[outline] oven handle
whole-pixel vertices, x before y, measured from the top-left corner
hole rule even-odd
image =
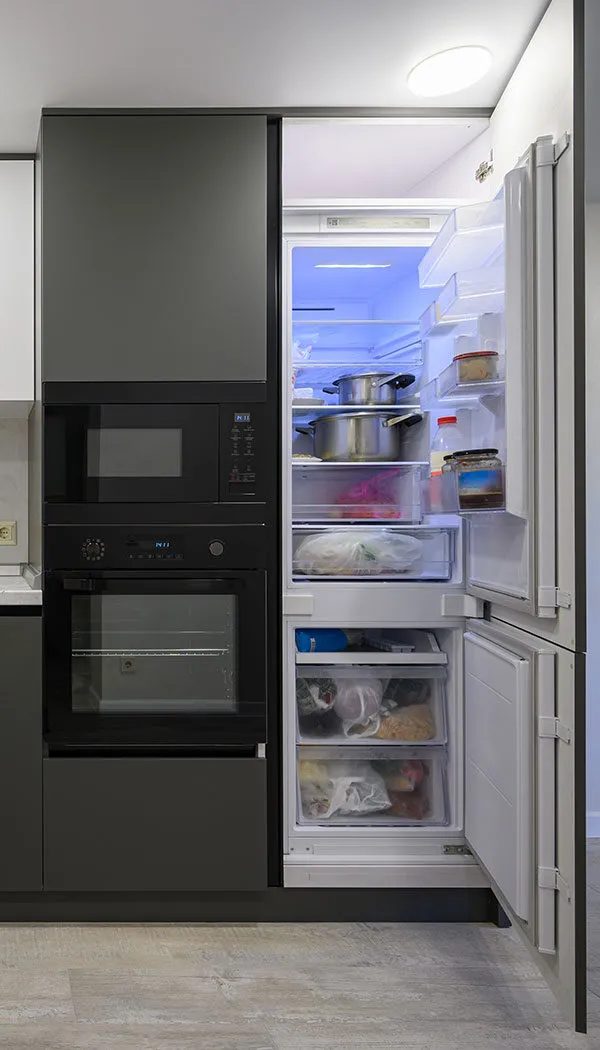
[[[240,584],[244,579],[243,575],[232,578],[216,577],[204,579],[177,578],[140,576],[117,577],[110,576],[102,577],[63,577],[61,581],[63,589],[70,592],[101,593],[107,590],[107,585],[124,582],[138,584],[134,593],[142,593],[149,592],[160,593],[163,589],[160,585],[165,583],[178,584],[182,593],[196,593],[200,594],[221,593],[237,593]],[[125,590],[121,593],[132,593]]]

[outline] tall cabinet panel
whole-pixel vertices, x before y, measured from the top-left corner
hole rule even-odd
[[[42,889],[42,697],[41,674],[41,617],[37,615],[9,615],[0,617],[0,660],[3,676],[2,702],[0,720],[0,840],[2,844],[0,855],[0,891],[33,891]]]
[[[44,381],[264,381],[266,377],[267,222],[267,119],[261,116],[174,114],[47,114],[42,117],[42,373]]]

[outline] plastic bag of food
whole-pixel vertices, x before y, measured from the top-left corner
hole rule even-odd
[[[333,516],[357,518],[381,518],[398,519],[402,516],[397,507],[392,485],[393,481],[400,474],[398,470],[376,473],[371,479],[359,482],[341,494],[337,500],[338,508]]]
[[[387,790],[391,792],[414,792],[427,775],[427,767],[419,759],[405,759],[398,761],[387,761],[382,764],[382,775]]]
[[[374,735],[380,727],[380,719],[379,715],[383,696],[384,684],[381,680],[374,678],[365,679],[340,679],[337,684],[337,691],[333,706],[335,712],[342,721],[343,732],[347,736],[359,735],[364,736]]]
[[[300,761],[299,766],[299,776],[302,810],[306,817],[329,819],[335,816],[355,816],[384,811],[390,808],[390,799],[382,778],[368,762],[335,760],[331,761]]]
[[[314,678],[298,678],[296,684],[296,696],[298,712],[301,717],[312,715],[328,711],[333,707],[337,690],[335,682],[329,678],[318,679]]]
[[[298,572],[307,575],[318,575],[341,576],[395,574],[407,572],[422,557],[423,543],[411,535],[384,530],[363,530],[354,527],[341,532],[330,531],[309,535],[300,542],[295,552],[295,567]]]

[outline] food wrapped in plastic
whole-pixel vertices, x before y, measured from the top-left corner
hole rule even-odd
[[[391,792],[414,792],[428,774],[427,768],[424,763],[417,759],[403,759],[396,761],[388,761],[381,763],[383,779],[387,790]]]
[[[389,530],[350,529],[343,531],[327,531],[309,535],[300,542],[295,552],[295,566],[297,571],[305,575],[351,576],[378,575],[394,575],[408,572],[422,558],[423,546],[421,541],[410,535]]]
[[[299,716],[303,717],[329,711],[333,707],[337,691],[336,683],[330,678],[317,679],[313,678],[297,678],[296,685],[296,697]]]
[[[302,808],[305,817],[328,819],[337,816],[364,815],[386,811],[390,806],[390,798],[383,779],[369,762],[304,760],[299,762],[298,770]]]
[[[410,820],[420,821],[426,819],[430,814],[431,807],[429,799],[426,793],[422,791],[418,791],[411,794],[396,792],[389,792],[391,804],[389,815]]]
[[[434,717],[429,704],[413,704],[402,707],[398,706],[382,710],[379,726],[375,734],[378,739],[393,740],[400,740],[410,742],[416,742],[430,740],[436,735],[436,727]]]
[[[373,678],[359,679],[347,679],[341,678],[337,683],[337,692],[334,702],[334,711],[342,721],[343,732],[347,736],[368,736],[376,734],[380,726],[380,719],[379,714],[383,698],[384,684],[380,679]]]

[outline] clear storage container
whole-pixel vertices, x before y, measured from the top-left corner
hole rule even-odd
[[[344,826],[443,826],[449,823],[446,755],[444,749],[372,746],[340,747],[300,745],[297,749],[297,821],[301,825]]]
[[[370,528],[357,525],[311,527],[306,525],[293,525],[292,565],[294,577],[300,580],[308,579],[324,581],[341,580],[401,581],[406,580],[447,580],[452,576],[455,528],[426,526],[407,528],[400,526],[374,526]]]
[[[334,519],[342,522],[379,521],[384,522],[391,521],[418,524],[422,521],[420,486],[424,468],[419,464],[403,464],[385,467],[365,467],[361,465],[348,470],[346,464],[308,464],[298,461],[293,463],[292,482],[292,515],[295,522],[316,522]]]
[[[444,745],[447,741],[445,706],[445,668],[440,666],[364,665],[338,665],[324,664],[320,666],[310,665],[296,665],[296,693],[298,741],[302,743],[346,744],[356,746],[367,742],[390,746],[399,745]]]

